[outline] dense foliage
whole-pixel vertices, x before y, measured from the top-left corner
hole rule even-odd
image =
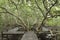
[[[56,0],[0,0],[0,29],[2,29],[3,27],[6,27],[9,24],[9,26],[12,26],[12,25],[18,24],[22,26],[25,28],[26,27],[27,29],[31,29],[33,27],[34,24],[38,29],[41,25],[44,25],[44,26],[60,26],[60,22],[59,22],[60,21],[60,17],[59,16],[60,16],[60,0],[57,0],[57,1]],[[51,5],[54,4],[50,10]],[[47,11],[48,13],[46,14]],[[56,3],[55,2],[56,2]],[[54,3],[55,3],[55,4]],[[49,12],[48,12],[49,11]],[[45,19],[46,18],[46,19]],[[44,20],[44,21],[43,21]]]

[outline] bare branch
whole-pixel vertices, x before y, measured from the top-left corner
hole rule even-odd
[[[52,4],[52,5],[46,13],[46,14],[43,20],[42,21],[42,22],[39,28],[40,30],[40,27],[44,26],[44,23],[47,18],[48,12],[49,14],[51,9],[57,2],[57,0],[56,0],[54,4]]]
[[[49,9],[46,14],[46,18],[48,14],[49,13],[50,13],[51,8],[56,5],[55,4],[57,4],[57,0],[56,0],[54,4],[53,3],[52,5]]]
[[[15,15],[10,12],[5,8],[4,7],[0,7],[2,9],[6,11],[7,12],[0,12],[1,13],[7,13],[15,17],[19,20],[22,21],[20,22],[24,25],[25,29],[27,26],[22,19],[22,18]]]
[[[10,0],[12,4],[14,4],[16,8],[18,14],[20,14],[20,12],[18,8],[18,4],[17,4],[12,0]],[[21,20],[23,18],[19,17],[26,29],[27,30],[28,30],[27,26],[25,22]],[[17,0],[19,1],[21,0]]]
[[[10,2],[11,1],[12,4],[15,5],[16,9],[18,9],[17,4],[12,0],[7,0]]]
[[[52,18],[60,16],[60,15],[53,15]]]
[[[49,9],[46,7],[44,2],[47,0],[43,0],[43,4],[45,9],[46,9],[47,12],[48,10],[48,13],[46,13],[46,17],[49,12],[49,14],[52,15],[49,11],[50,11],[53,6],[57,4],[55,3],[59,2],[56,0],[54,4],[53,3]]]
[[[44,2],[47,0],[42,0],[43,2],[44,7],[46,10],[47,11],[48,10],[47,7],[46,7]]]
[[[40,8],[37,2],[37,0],[35,0],[35,2],[38,8],[41,12],[43,16],[45,16],[42,9]]]
[[[1,13],[7,13],[5,12],[0,12]]]

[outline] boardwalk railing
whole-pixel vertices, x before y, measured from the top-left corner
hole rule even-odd
[[[9,35],[12,35],[14,37],[18,35],[23,35],[24,33],[24,31],[17,31],[21,28],[16,27],[16,28],[9,30],[5,32],[1,32],[1,36],[2,36],[1,40],[4,40],[4,38],[7,38],[5,39],[9,40]],[[11,40],[19,39],[17,37],[13,39]],[[5,37],[4,37],[4,36],[5,36]]]

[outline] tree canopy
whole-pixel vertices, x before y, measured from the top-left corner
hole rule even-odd
[[[0,0],[0,28],[1,28],[8,25],[9,23],[10,27],[12,25],[18,24],[27,29],[28,30],[32,29],[31,28],[36,26],[36,29],[38,29],[42,27],[43,26],[60,26],[60,21],[59,23],[60,19],[60,0]]]

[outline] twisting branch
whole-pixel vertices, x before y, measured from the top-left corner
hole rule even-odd
[[[40,8],[37,2],[37,0],[35,0],[35,2],[38,8],[41,12],[43,16],[45,16],[42,9]]]
[[[42,0],[44,7],[46,10],[47,11],[48,10],[47,7],[46,7],[44,2],[47,0]]]
[[[54,4],[52,4],[48,11],[50,11],[52,7],[56,5],[58,1],[59,0],[56,0]],[[50,12],[46,13],[46,17],[47,15],[47,14]]]
[[[13,3],[12,4],[16,5],[15,6],[18,14],[20,14],[20,12],[18,8],[18,4],[16,4],[13,0],[9,0]]]
[[[16,8],[17,9],[18,9],[17,4],[12,0],[8,0],[9,2],[12,1],[11,2]]]
[[[44,19],[42,20],[45,20],[46,19],[48,14],[53,6],[57,3],[57,0],[56,1],[53,5],[52,3],[52,5],[46,13],[46,15]],[[42,22],[43,24],[43,21]]]
[[[56,0],[54,4],[52,4],[52,5],[46,13],[46,14],[43,20],[42,21],[42,22],[39,28],[39,30],[41,26],[42,27],[43,26],[45,21],[47,18],[47,16],[51,9],[57,2],[57,0]]]
[[[0,7],[2,9],[6,11],[7,12],[0,12],[1,13],[7,13],[15,17],[20,21],[22,21],[20,22],[24,25],[25,29],[27,25],[25,24],[21,17],[19,17],[15,15],[10,12],[5,8],[4,7]]]
[[[42,0],[45,10],[48,11],[50,9],[45,6],[45,1],[47,0]],[[48,14],[52,16],[52,14],[50,13]]]
[[[60,16],[60,15],[53,15],[52,18]]]
[[[21,4],[16,4],[13,0],[10,0],[12,4],[16,7],[17,13],[20,14],[20,12],[18,6],[19,5]],[[23,20],[22,24],[23,22],[25,26],[23,26],[27,29],[25,30],[28,30],[27,25]],[[17,0],[18,2],[19,3],[20,1],[21,0]],[[19,17],[20,19],[22,18],[20,17]]]

